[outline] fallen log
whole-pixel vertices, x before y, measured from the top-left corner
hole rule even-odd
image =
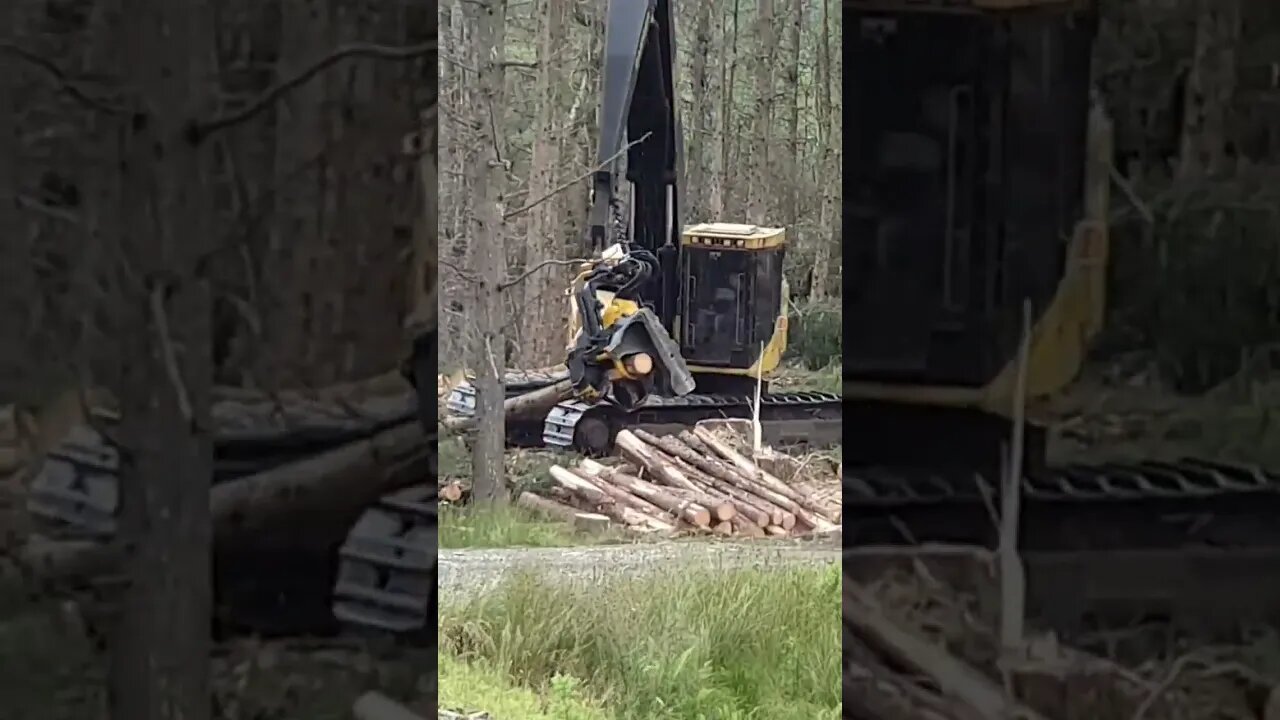
[[[550,471],[553,478],[564,488],[588,503],[592,510],[605,515],[625,525],[647,527],[653,530],[667,530],[671,527],[623,503],[618,503],[611,494],[603,489],[600,485],[573,471],[559,466],[551,466]]]
[[[215,485],[210,492],[210,507],[216,544],[234,543],[279,527],[282,517],[296,518],[298,527],[308,523],[349,522],[361,509],[384,495],[425,481],[433,471],[434,451],[417,422],[409,422],[365,439],[257,474]],[[117,557],[106,545],[76,541],[48,541],[33,546],[30,541],[18,557],[25,567],[43,580],[54,580],[108,570]]]
[[[614,499],[608,494],[595,485],[560,465],[554,465],[549,468],[549,474],[559,485],[595,508],[614,504]]]
[[[508,417],[522,417],[537,414],[572,396],[572,382],[566,379],[549,386],[504,400],[504,414]],[[461,432],[474,428],[477,422],[477,415],[468,416],[451,416],[442,418],[440,423],[443,428],[451,432]]]
[[[672,486],[697,491],[698,487],[656,448],[644,442],[629,430],[621,430],[616,437],[615,444],[623,456],[666,484]]]
[[[716,437],[705,427],[694,426],[693,433],[716,452],[738,468],[745,475],[776,493],[789,499],[798,506],[819,516],[831,523],[838,523],[840,519],[839,513],[833,512],[820,504],[812,501],[771,474],[766,472],[750,460]],[[810,521],[816,529],[824,529]]]
[[[645,431],[637,431],[637,436],[653,444],[674,457],[692,466],[701,472],[701,479],[713,489],[733,501],[739,513],[750,515],[752,521],[762,527],[772,523],[789,529],[795,525],[795,519],[793,515],[788,518],[784,516],[785,511],[760,498],[756,498],[734,487],[726,478],[736,476],[735,471],[730,467],[698,453],[691,447],[672,436],[658,437],[645,433],[652,441],[639,434]]]
[[[573,523],[580,511],[568,505],[559,502],[530,492],[524,491],[516,498],[516,505],[550,520],[568,523]]]
[[[619,471],[586,457],[580,463],[575,472],[594,482],[603,491],[610,494],[616,501],[627,505],[651,518],[654,529],[670,531],[675,529],[674,523],[675,519],[669,512],[611,483],[596,479]]]
[[[218,484],[211,489],[211,511],[217,541],[274,526],[286,513],[293,517],[321,506],[342,506],[347,514],[352,514],[386,494],[426,481],[434,471],[435,453],[419,425],[411,421],[362,440],[352,442],[329,451],[250,476]]]
[[[456,503],[462,500],[464,493],[461,483],[455,481],[451,481],[438,488],[438,495],[439,501],[444,502]]]
[[[676,496],[661,487],[635,477],[621,473],[613,472],[606,481],[602,476],[601,481],[610,482],[668,511],[677,517],[699,528],[708,528],[711,523],[711,514],[709,510],[695,503]]]
[[[732,520],[737,514],[737,510],[733,504],[703,492],[696,492],[680,488],[669,488],[670,492],[691,502],[701,505],[710,511],[713,521],[722,522]]]
[[[736,533],[744,536],[758,539],[766,536],[763,526],[756,524],[743,516],[739,516],[733,519],[733,528]]]
[[[588,533],[597,534],[607,531],[611,520],[610,516],[594,513],[577,513],[572,521],[575,529]]]

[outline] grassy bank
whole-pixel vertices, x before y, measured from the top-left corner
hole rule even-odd
[[[647,718],[749,720],[817,720],[840,717],[839,570],[833,568],[674,574],[663,578],[600,587],[589,594],[571,595],[528,579],[516,581],[491,596],[467,605],[442,609],[440,618],[441,650],[458,667],[479,669],[547,700],[569,685],[575,697],[601,713],[581,717],[626,720]],[[486,709],[485,702],[505,703],[507,695],[495,690],[493,697],[450,697],[456,691],[441,685],[441,702]]]
[[[613,533],[587,534],[578,532],[568,524],[548,521],[509,504],[500,506],[441,507],[439,514],[439,547],[446,549],[524,547],[562,547],[623,541],[622,535]]]

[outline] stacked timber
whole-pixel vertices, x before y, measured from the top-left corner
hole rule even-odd
[[[797,536],[837,531],[842,517],[838,496],[823,496],[805,483],[784,481],[720,433],[701,424],[692,429],[660,437],[642,430],[622,430],[614,441],[618,458],[602,460],[583,459],[573,468],[555,465],[549,471],[552,488],[541,495],[526,491],[517,503],[542,515],[579,524],[610,522],[640,533],[674,533],[688,531],[757,538]]]

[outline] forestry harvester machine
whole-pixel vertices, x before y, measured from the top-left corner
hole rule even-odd
[[[503,380],[508,399],[570,381],[572,393],[543,416],[507,418],[508,443],[573,448],[593,454],[607,452],[620,428],[639,428],[661,433],[715,417],[751,417],[758,384],[761,393],[759,415],[764,439],[774,443],[831,443],[840,439],[840,397],[818,392],[770,393],[768,380],[779,365],[787,342],[787,288],[783,276],[786,230],[724,221],[683,226],[683,134],[678,110],[673,0],[608,3],[598,156],[588,223],[589,245],[597,258],[584,267],[570,289],[570,341],[565,368],[551,372],[510,371]],[[445,405],[457,415],[475,412],[475,389],[466,382],[453,389]]]

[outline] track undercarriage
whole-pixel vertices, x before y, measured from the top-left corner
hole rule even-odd
[[[711,418],[751,418],[754,399],[751,395],[726,393],[693,393],[679,397],[650,396],[635,409],[625,410],[608,402],[588,403],[570,400],[556,404],[544,417],[509,418],[507,422],[507,444],[519,447],[547,447],[569,449],[593,455],[605,454],[611,449],[613,438],[620,429],[640,429],[659,434],[691,426],[700,420]],[[830,445],[841,441],[841,398],[836,394],[815,392],[766,393],[761,396],[760,417],[764,441],[776,445]],[[547,387],[568,377],[567,372],[517,372],[507,374],[504,380],[507,396],[511,397]],[[465,383],[451,390],[446,403],[448,410],[459,415],[471,415],[476,407],[474,387]]]

